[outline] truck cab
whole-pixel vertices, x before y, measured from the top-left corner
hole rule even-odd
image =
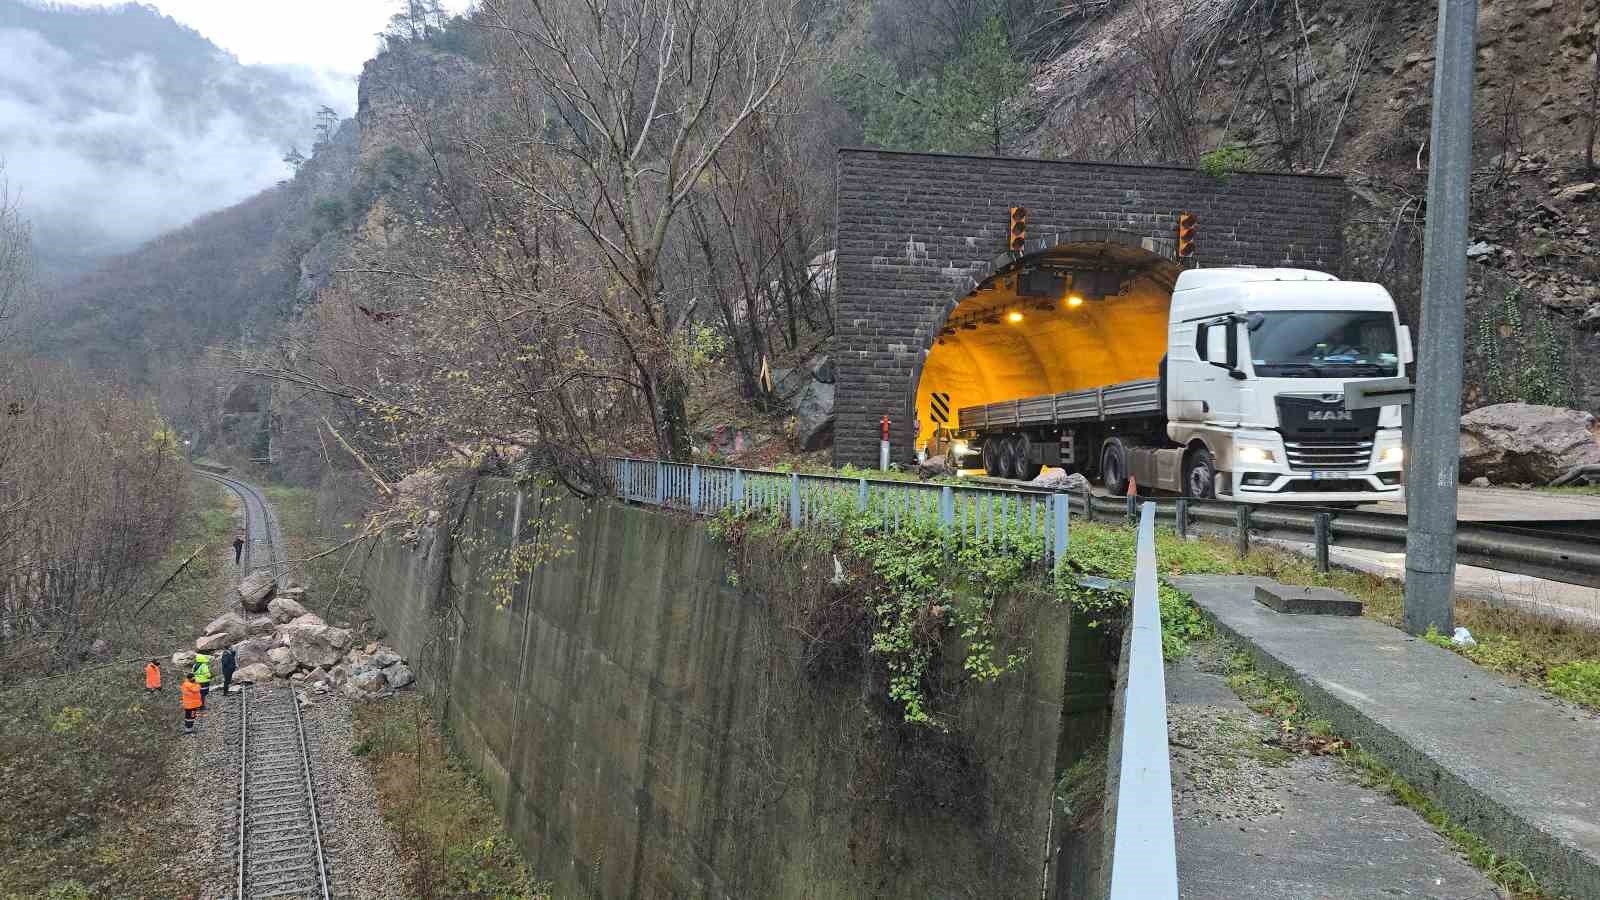
[[[1168,487],[1176,474],[1184,495],[1253,502],[1362,503],[1403,497],[1403,457],[1400,407],[1350,411],[1343,406],[1344,385],[1353,380],[1397,377],[1412,359],[1409,329],[1399,323],[1394,299],[1378,284],[1342,281],[1322,272],[1274,268],[1226,268],[1185,271],[1177,280],[1170,308],[1167,358],[1163,370],[1167,447],[1127,449],[1129,473],[1153,479],[1145,483]]]

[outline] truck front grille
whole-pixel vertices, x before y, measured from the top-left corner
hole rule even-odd
[[[1297,470],[1360,470],[1368,465],[1372,454],[1373,442],[1369,440],[1353,440],[1345,437],[1319,440],[1304,440],[1296,442],[1284,442],[1290,468]]]

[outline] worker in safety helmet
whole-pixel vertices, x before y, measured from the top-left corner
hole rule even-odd
[[[186,674],[181,686],[181,705],[184,712],[184,734],[193,734],[195,718],[198,714],[203,702],[199,685],[191,672]]]
[[[211,657],[203,653],[196,653],[193,665],[193,677],[199,688],[201,701],[200,709],[205,710],[205,703],[212,677],[210,665]]]

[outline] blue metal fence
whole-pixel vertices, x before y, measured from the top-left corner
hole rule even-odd
[[[935,522],[959,538],[1041,542],[1045,559],[1053,561],[1065,553],[1068,541],[1069,496],[989,486],[963,486],[744,469],[614,457],[610,464],[619,499],[709,515],[728,508],[760,511],[787,517],[793,527],[823,522],[846,508],[871,512],[892,527]]]

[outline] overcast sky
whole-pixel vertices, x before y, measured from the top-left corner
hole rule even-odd
[[[399,0],[142,0],[176,20],[195,29],[216,44],[236,55],[244,64],[292,64],[306,66],[353,78],[376,51],[376,34],[384,29],[390,17],[403,5]],[[117,6],[126,0],[66,0],[73,6]],[[465,11],[469,0],[445,0],[444,6],[453,12]],[[352,106],[355,88],[353,80],[349,84]]]

